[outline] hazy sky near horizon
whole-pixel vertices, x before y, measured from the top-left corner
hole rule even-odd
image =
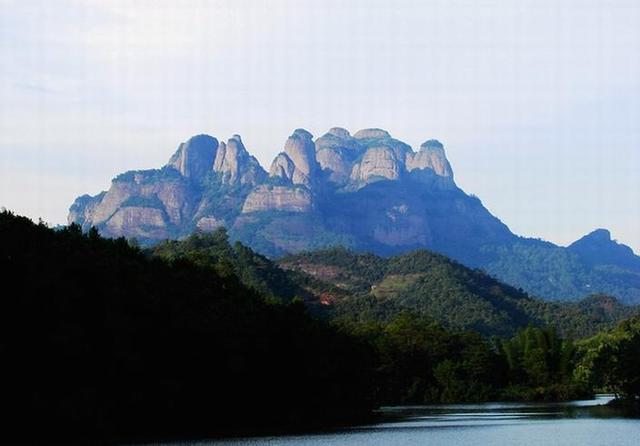
[[[566,244],[601,226],[611,230],[615,238],[640,252],[640,5],[639,1],[547,0],[523,1],[274,0],[270,1],[0,0],[0,206],[53,223],[65,223],[68,208],[76,196],[108,189],[112,177],[127,170],[163,166],[180,142],[197,133],[208,133],[225,140],[235,133],[241,134],[247,147],[267,169],[293,128],[304,127],[318,137],[334,125],[354,130],[379,126],[415,148],[431,137],[443,141],[460,187],[480,197],[485,205],[516,233]]]

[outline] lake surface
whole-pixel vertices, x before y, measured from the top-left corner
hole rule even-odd
[[[597,445],[636,446],[640,445],[640,419],[624,418],[610,409],[603,407],[612,397],[600,394],[596,399],[563,403],[500,403],[445,405],[384,408],[381,412],[386,421],[377,424],[352,428],[320,434],[175,443],[175,445],[267,445],[271,446],[286,445],[317,446],[340,445],[378,445],[393,446],[416,445],[448,445],[547,446],[560,445],[593,446]]]

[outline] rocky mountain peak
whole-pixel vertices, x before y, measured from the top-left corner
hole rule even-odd
[[[240,136],[236,134],[231,137],[226,143],[220,143],[214,163],[213,170],[221,174],[223,183],[230,184],[240,183],[241,184],[255,184],[263,179],[267,175],[255,158],[249,154],[242,141]]]
[[[368,149],[364,154],[360,163],[354,165],[350,178],[353,185],[356,188],[369,183],[382,180],[398,180],[402,174],[404,167],[402,163],[397,157],[393,149],[386,146],[376,146]]]
[[[365,149],[346,129],[334,127],[315,141],[316,153],[316,157],[321,167],[329,176],[329,181],[341,187],[346,185],[350,177],[354,162],[356,159]]]
[[[406,165],[408,171],[421,170],[431,170],[436,175],[440,177],[446,177],[453,178],[453,171],[449,162],[446,157],[443,144],[436,140],[428,140],[421,145],[419,151],[407,156]]]
[[[293,133],[287,140],[285,144],[284,151],[278,155],[272,164],[270,171],[270,176],[277,176],[289,181],[294,184],[298,184],[311,187],[316,175],[320,168],[315,155],[315,146],[312,139],[312,134],[303,129],[296,129]]]
[[[433,139],[425,141],[420,148],[421,150],[438,149],[444,149],[443,145],[440,141]]]
[[[382,129],[376,128],[369,128],[367,129],[363,129],[356,132],[353,136],[356,139],[366,139],[391,138],[390,134],[386,131]]]
[[[172,166],[178,170],[184,177],[196,180],[200,180],[212,169],[218,147],[218,140],[212,136],[201,134],[191,138],[186,142],[180,144],[177,150],[169,161],[168,165]]]
[[[336,136],[336,137],[346,139],[351,137],[350,132],[347,130],[343,128],[339,127],[333,127],[326,133]]]
[[[296,128],[290,137],[291,138],[300,138],[306,140],[311,140],[313,137],[313,135],[305,129],[301,128]]]

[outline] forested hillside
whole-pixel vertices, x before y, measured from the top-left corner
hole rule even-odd
[[[488,335],[508,336],[529,325],[552,326],[565,336],[582,337],[613,326],[616,322],[637,312],[635,308],[622,305],[614,297],[597,295],[575,302],[548,302],[497,281],[480,270],[472,270],[442,255],[421,250],[385,259],[371,254],[360,254],[341,248],[334,248],[283,257],[279,262],[284,269],[305,272],[318,280],[330,283],[336,288],[349,294],[347,298],[336,295],[329,309],[333,317],[360,320],[387,321],[403,311],[411,311],[453,330],[473,330]]]

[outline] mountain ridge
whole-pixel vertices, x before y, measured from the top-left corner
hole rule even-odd
[[[519,237],[485,208],[477,197],[469,195],[457,186],[442,142],[429,138],[416,150],[379,128],[364,129],[352,134],[346,129],[335,127],[316,139],[305,129],[295,129],[267,171],[248,151],[239,135],[233,135],[226,143],[208,135],[196,135],[180,145],[162,169],[127,172],[114,178],[109,190],[92,197],[85,195],[77,199],[71,207],[68,220],[88,229],[94,225],[104,235],[136,238],[144,244],[184,237],[196,230],[211,231],[223,226],[227,228],[232,239],[241,241],[261,253],[273,257],[301,251],[339,245],[352,249],[391,255],[422,248],[442,253],[472,267],[479,267],[508,283],[549,299],[575,299],[594,292],[614,294],[627,302],[640,302],[640,260],[629,247],[603,242],[603,233],[565,248],[538,240]],[[604,245],[609,255],[603,257],[596,254]],[[535,259],[533,267],[525,263],[530,257]]]

